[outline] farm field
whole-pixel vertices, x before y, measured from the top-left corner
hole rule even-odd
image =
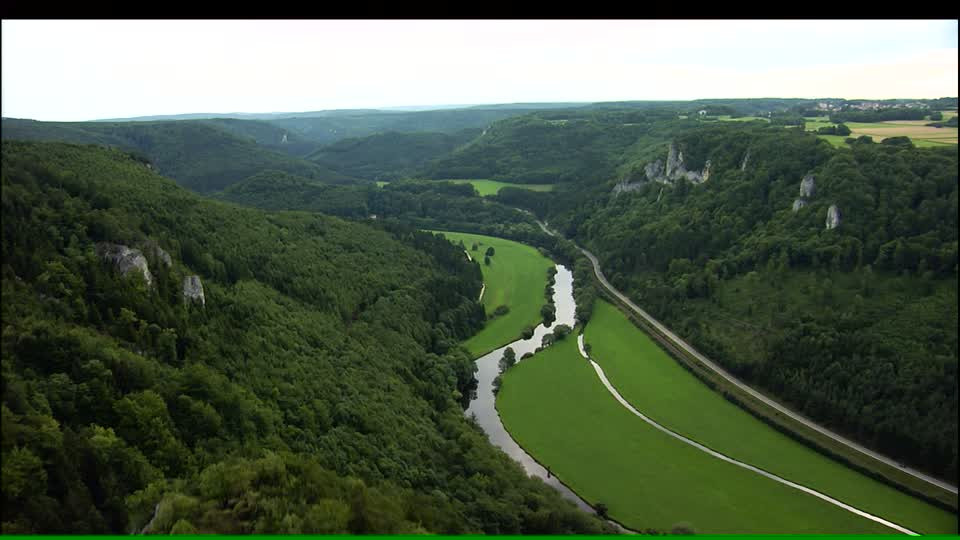
[[[550,184],[521,184],[511,183],[482,179],[451,179],[449,180],[441,180],[457,183],[470,183],[475,187],[481,196],[489,196],[497,194],[503,187],[512,187],[537,191],[553,191],[554,185]]]
[[[921,121],[898,121],[867,123],[851,122],[846,124],[852,131],[850,136],[855,138],[863,135],[872,136],[877,143],[888,137],[903,136],[909,137],[917,147],[944,146],[958,143],[958,128],[938,128],[926,126],[929,120]],[[826,117],[806,118],[806,131],[815,131],[821,127],[834,125]],[[836,146],[842,146],[847,137],[832,135],[819,135]],[[944,118],[948,118],[945,113]]]
[[[592,347],[591,356],[605,371],[610,381],[633,406],[659,423],[726,455],[817,490],[856,507],[922,533],[941,534],[958,532],[956,515],[909,496],[859,473],[812,450],[766,425],[710,389],[680,366],[611,304],[598,299],[592,318],[585,331],[585,342]]]
[[[507,371],[496,404],[504,425],[518,443],[588,502],[606,504],[611,517],[633,529],[655,528],[666,532],[683,522],[699,533],[712,534],[735,533],[854,533],[881,534],[897,532],[794,489],[715,458],[652,427],[620,405],[603,386],[589,363],[580,356],[573,334]]]
[[[461,240],[473,258],[479,262],[485,285],[482,302],[489,317],[499,305],[506,305],[509,309],[508,313],[488,321],[484,329],[463,344],[476,357],[519,338],[523,328],[529,325],[535,327],[541,320],[540,309],[546,302],[544,294],[547,281],[547,270],[555,265],[533,247],[509,240],[475,234],[433,231],[443,235],[455,243]],[[489,246],[496,251],[489,266],[484,264],[484,254]],[[475,242],[478,246],[477,252],[470,249]]]

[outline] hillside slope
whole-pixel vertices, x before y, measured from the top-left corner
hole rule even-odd
[[[599,521],[580,512],[543,484],[530,479],[465,419],[457,402],[469,390],[474,367],[467,353],[454,345],[481,325],[483,310],[474,300],[481,286],[479,268],[447,241],[403,227],[382,228],[303,212],[270,213],[203,199],[160,177],[128,155],[112,149],[64,144],[4,142],[2,148],[3,287],[2,388],[3,533],[46,533],[369,533],[585,533],[609,530]]]
[[[739,376],[774,394],[800,411],[875,449],[956,483],[957,467],[957,153],[951,149],[928,149],[860,142],[838,149],[796,130],[740,123],[702,127],[679,134],[671,141],[686,170],[711,170],[707,179],[668,178],[639,161],[632,175],[551,196],[549,220],[596,252],[610,281],[695,346]],[[655,145],[655,159],[670,161],[668,145]]]
[[[157,171],[176,180],[185,187],[200,192],[217,191],[266,169],[274,169],[328,183],[350,183],[354,179],[306,161],[271,150],[269,146],[260,146],[255,138],[245,131],[243,137],[235,133],[242,127],[246,130],[249,124],[237,125],[237,121],[192,121],[111,123],[101,122],[69,123],[3,119],[2,124],[2,136],[4,140],[27,140],[58,141],[112,146],[137,153]],[[282,135],[277,128],[264,124],[271,132],[270,136]],[[268,136],[257,131],[261,139]]]

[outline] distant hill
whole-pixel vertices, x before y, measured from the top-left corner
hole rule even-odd
[[[495,122],[470,144],[432,162],[424,168],[423,175],[430,178],[482,178],[521,183],[553,183],[587,179],[605,179],[613,176],[624,155],[635,144],[649,132],[652,119],[657,118],[641,111],[590,111],[578,110],[542,111]],[[665,116],[672,121],[676,114],[671,112]]]
[[[361,138],[345,139],[323,147],[310,155],[306,159],[343,174],[374,180],[391,180],[411,176],[429,161],[448,154],[481,134],[482,130],[478,128],[470,128],[451,134],[428,132],[415,132],[409,133],[389,132]]]
[[[496,121],[509,117],[546,109],[565,108],[579,104],[555,103],[535,103],[529,104],[480,105],[453,108],[439,107],[426,110],[404,110],[400,108],[389,110],[363,109],[352,109],[290,113],[196,113],[177,115],[162,115],[108,120],[110,122],[190,120],[215,120],[221,122],[228,119],[267,122],[286,130],[289,135],[297,135],[301,141],[311,141],[318,146],[332,143],[343,139],[369,136],[390,131],[401,132],[434,132],[451,134],[469,128],[483,128]]]
[[[175,179],[182,185],[199,192],[217,191],[263,170],[272,169],[300,175],[318,181],[333,183],[351,183],[353,178],[331,171],[311,162],[281,154],[257,143],[257,136],[264,140],[274,140],[280,131],[268,124],[259,125],[234,121],[125,122],[121,123],[82,122],[78,123],[43,122],[28,120],[2,120],[2,139],[54,141],[94,144],[117,147],[134,152],[162,174]]]

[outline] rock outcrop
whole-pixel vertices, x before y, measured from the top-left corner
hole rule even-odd
[[[644,167],[644,174],[647,180],[671,186],[676,180],[685,179],[696,184],[701,184],[709,179],[711,172],[711,161],[707,160],[702,171],[691,171],[686,169],[683,153],[674,141],[670,146],[666,161],[658,160],[648,163]],[[638,190],[645,182],[631,182],[627,180],[622,180],[614,186],[613,192],[615,196],[621,193]]]
[[[104,242],[96,243],[95,250],[97,255],[109,261],[119,270],[122,275],[126,276],[130,271],[135,270],[141,272],[148,286],[152,284],[153,279],[148,267],[148,263],[142,252],[137,249],[133,249],[123,245],[115,244]]]
[[[614,196],[618,195],[625,192],[630,192],[638,190],[644,185],[644,182],[631,182],[625,179],[617,183],[614,187],[612,192]]]
[[[185,302],[194,302],[199,301],[200,304],[205,306],[205,298],[202,283],[198,275],[191,275],[184,278],[183,283],[183,294]]]
[[[800,189],[800,196],[804,198],[809,198],[813,196],[815,189],[815,178],[813,174],[809,173],[804,176],[801,182]]]
[[[750,157],[750,150],[748,149],[744,156],[744,157],[741,163],[740,168],[741,171],[745,171],[749,161]]]
[[[828,209],[827,214],[826,221],[825,225],[827,230],[834,229],[841,224],[841,216],[840,212],[838,208],[834,203]]]
[[[678,147],[676,143],[672,142],[669,149],[665,166],[659,160],[646,166],[645,170],[648,179],[662,183],[671,184],[675,181],[685,178],[690,181],[697,184],[705,182],[709,179],[711,164],[710,160],[706,161],[703,171],[690,171],[686,169],[683,153]]]
[[[800,190],[800,197],[794,200],[791,211],[796,212],[807,205],[808,199],[812,197],[815,191],[815,178],[812,173],[808,173],[801,179]]]

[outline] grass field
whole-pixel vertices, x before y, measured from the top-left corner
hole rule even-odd
[[[585,334],[585,341],[592,346],[591,356],[604,368],[611,382],[632,405],[663,425],[729,456],[818,490],[864,510],[923,533],[957,533],[957,519],[955,515],[904,494],[829,459],[769,427],[708,388],[669,357],[645,334],[634,326],[619,310],[605,301],[599,300]]]
[[[507,371],[496,403],[505,426],[517,442],[589,503],[604,502],[613,518],[634,529],[654,528],[665,531],[680,523],[688,523],[699,533],[858,533],[879,534],[896,532],[791,488],[712,457],[649,426],[617,403],[602,385],[591,367],[579,354],[573,335]]]
[[[864,135],[871,136],[875,142],[880,142],[887,137],[908,136],[917,147],[927,147],[953,145],[957,144],[958,128],[938,128],[925,126],[930,120],[923,121],[897,121],[870,123],[849,122],[845,124],[853,131],[849,137],[855,138]],[[836,125],[829,121],[827,117],[806,118],[806,131],[815,131],[821,127]],[[833,135],[820,135],[820,137],[828,141],[835,146],[844,146],[846,137]]]
[[[507,314],[488,321],[485,328],[464,343],[467,349],[476,357],[519,338],[522,330],[529,325],[535,327],[541,320],[540,309],[546,302],[544,294],[547,280],[547,270],[555,264],[533,247],[505,239],[473,234],[436,231],[442,234],[455,243],[462,240],[472,257],[480,263],[486,288],[482,300],[488,316],[500,305],[506,305],[510,309]],[[489,246],[496,250],[489,266],[484,264],[484,254]],[[479,244],[477,252],[469,250],[475,242]]]
[[[449,180],[442,180],[457,183],[469,183],[475,186],[481,196],[489,196],[494,195],[499,192],[502,187],[513,187],[535,191],[553,191],[554,184],[521,184],[511,183],[482,179],[451,179]]]

